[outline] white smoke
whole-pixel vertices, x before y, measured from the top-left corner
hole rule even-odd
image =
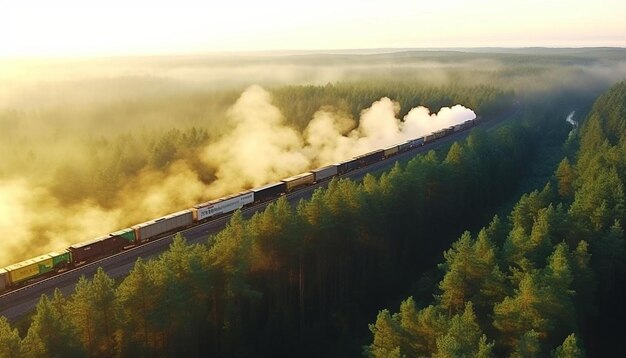
[[[578,124],[576,120],[575,122],[573,119],[575,112],[576,111],[573,111],[567,116],[566,121],[570,124],[575,128],[576,128]]]
[[[219,140],[203,150],[203,161],[216,172],[216,180],[210,185],[209,192],[214,195],[224,195],[248,187],[257,186],[311,169],[349,159],[358,155],[420,137],[440,129],[459,124],[476,117],[472,110],[460,105],[442,108],[438,113],[430,113],[429,109],[421,106],[411,109],[402,120],[398,118],[400,104],[386,97],[375,102],[361,113],[357,128],[353,119],[330,108],[323,108],[317,111],[302,135],[287,125],[280,111],[271,101],[271,94],[255,84],[245,90],[228,113],[228,119],[231,129]]]
[[[293,129],[284,124],[284,118],[277,107],[271,104],[271,95],[259,86],[254,85],[245,90],[233,106],[228,112],[228,118],[231,129],[216,142],[204,149],[202,159],[209,167],[215,169],[216,179],[210,186],[210,193],[217,195],[228,194],[246,187],[257,186],[297,173],[305,171],[310,162],[302,152],[302,137]]]
[[[71,205],[63,204],[44,186],[32,180],[0,180],[0,232],[4,235],[0,251],[0,267],[24,259],[55,250],[62,250],[72,244],[80,242],[185,208],[206,200],[217,198],[251,187],[258,186],[325,165],[335,163],[377,149],[396,144],[475,117],[474,112],[462,106],[443,108],[435,115],[423,107],[413,108],[401,121],[398,117],[400,105],[386,97],[381,99],[362,112],[358,127],[355,120],[347,115],[327,107],[317,110],[303,134],[288,126],[279,109],[273,105],[270,93],[257,85],[246,89],[229,111],[226,120],[229,128],[222,137],[202,150],[199,156],[203,164],[215,174],[216,180],[206,185],[187,160],[176,161],[163,170],[146,168],[133,179],[126,182],[111,199],[114,204],[110,207],[103,207],[88,200]]]

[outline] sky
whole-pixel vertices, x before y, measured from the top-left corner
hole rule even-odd
[[[626,47],[626,0],[498,0],[412,0],[353,0],[281,1],[277,0],[249,1],[233,0],[209,1],[175,0],[91,0],[0,0],[0,57],[59,57],[218,52],[231,51],[302,50],[363,48],[500,47],[525,47],[532,46],[565,47],[608,46]]]

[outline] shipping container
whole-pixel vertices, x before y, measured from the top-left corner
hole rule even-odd
[[[108,235],[111,236],[118,236],[122,238],[128,242],[130,244],[134,243],[136,240],[135,232],[134,230],[130,228],[126,228],[115,232]]]
[[[69,251],[66,250],[62,252],[53,252],[49,254],[52,258],[53,262],[53,266],[55,270],[65,267],[69,264],[71,263],[71,255]]]
[[[420,137],[420,138],[413,139],[408,141],[409,144],[411,148],[415,148],[423,145],[424,143],[424,137]]]
[[[185,228],[193,223],[193,215],[191,210],[185,210],[168,215],[164,217],[140,224],[133,226],[137,240],[140,242],[144,242],[163,234],[173,232]]]
[[[411,142],[409,141],[406,142],[401,144],[398,147],[399,152],[405,152],[411,149]]]
[[[69,249],[72,255],[72,261],[76,264],[83,262],[88,262],[98,258],[107,256],[118,252],[122,250],[122,248],[131,244],[124,236],[110,234],[109,235],[100,237],[89,241],[70,246]]]
[[[200,221],[222,214],[234,211],[246,205],[254,202],[254,193],[251,191],[245,191],[240,193],[221,198],[197,205],[192,208],[193,216],[193,221]]]
[[[254,194],[254,202],[263,202],[267,200],[275,198],[286,192],[286,183],[282,182],[273,183],[265,185],[261,187],[250,189]]]
[[[391,156],[395,155],[398,153],[399,147],[398,145],[395,145],[384,149],[384,157],[387,158]]]
[[[8,272],[4,269],[0,268],[0,292],[2,292],[8,288],[9,286],[8,276]]]
[[[338,171],[338,175],[341,175],[356,169],[358,168],[358,162],[355,158],[350,160],[344,161],[337,164],[336,164]]]
[[[300,187],[312,184],[314,181],[314,173],[308,172],[280,180],[285,183],[287,192],[290,192]]]
[[[12,284],[14,284],[34,278],[49,272],[53,270],[53,261],[51,255],[42,255],[4,268],[9,272],[9,279]]]
[[[83,262],[87,262],[91,260],[104,255],[104,247],[101,242],[105,237],[99,237],[85,242],[79,243],[72,245],[68,248],[72,255],[72,261],[75,265]]]
[[[382,150],[378,150],[356,157],[354,158],[356,159],[358,168],[361,168],[370,165],[383,159],[384,157],[384,151]]]
[[[317,182],[330,178],[336,175],[337,175],[338,171],[337,169],[337,165],[330,165],[328,166],[316,169],[311,171],[314,175],[314,181]]]

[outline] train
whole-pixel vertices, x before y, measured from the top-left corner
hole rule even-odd
[[[0,293],[6,292],[103,258],[110,256],[125,250],[231,213],[239,209],[254,206],[308,186],[334,178],[432,142],[456,132],[462,131],[477,124],[481,117],[477,117],[460,124],[439,130],[430,134],[360,155],[354,158],[280,180],[280,181],[195,205],[190,208],[139,224],[84,242],[72,245],[63,251],[53,252],[23,261],[0,269]]]

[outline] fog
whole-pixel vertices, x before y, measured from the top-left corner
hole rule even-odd
[[[41,253],[62,249],[70,245],[134,224],[191,206],[204,200],[215,198],[284,178],[320,166],[329,164],[426,134],[435,130],[475,118],[474,112],[460,105],[441,109],[438,114],[433,114],[425,107],[413,108],[402,120],[398,118],[399,104],[388,98],[382,98],[363,111],[358,121],[328,107],[318,110],[302,134],[287,124],[281,112],[272,102],[271,94],[260,86],[254,85],[245,90],[226,112],[222,134],[205,146],[192,153],[189,158],[172,162],[163,170],[147,168],[141,171],[130,181],[124,183],[106,205],[101,205],[87,198],[71,204],[63,203],[50,191],[48,182],[25,176],[19,179],[6,179],[0,182],[0,230],[3,234],[3,249],[0,253],[0,266]],[[204,169],[215,174],[212,181],[204,182],[191,163],[198,160]],[[81,156],[78,152],[67,151],[68,156]]]
[[[460,104],[431,110],[420,106],[402,111],[395,99],[380,96],[359,114],[331,106],[315,107],[299,127],[281,111],[271,92],[284,85],[320,85],[366,81],[383,84],[414,83],[427,87],[455,86],[459,87],[486,86],[514,90],[520,100],[566,89],[596,93],[626,76],[626,63],[623,49],[602,51],[553,52],[547,54],[475,53],[456,51],[415,51],[393,54],[334,54],[143,57],[42,61],[0,61],[0,189],[0,267],[83,241],[214,198],[346,159],[473,118],[473,110]],[[190,144],[187,135],[190,128],[201,129],[199,139]],[[168,131],[174,128],[182,130],[168,143]]]

